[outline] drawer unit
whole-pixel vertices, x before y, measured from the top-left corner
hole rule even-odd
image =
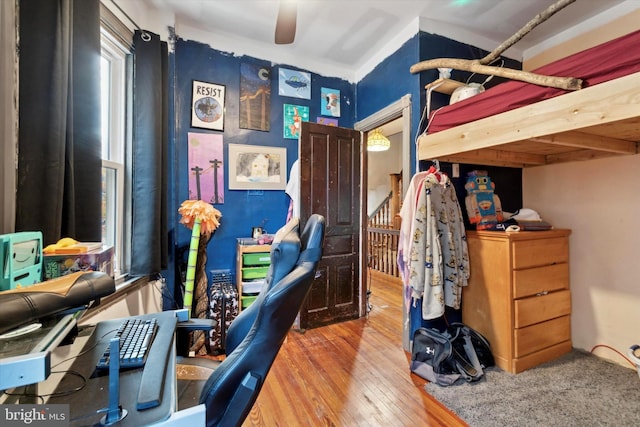
[[[257,279],[256,280],[242,281],[243,294],[259,294],[264,287],[267,279]]]
[[[570,316],[567,315],[526,327],[515,329],[514,342],[514,354],[515,358],[520,358],[535,352],[554,345],[558,341],[562,342],[570,340]]]
[[[246,293],[242,282],[258,282],[263,283],[270,267],[270,255],[271,245],[267,244],[252,244],[252,239],[240,238],[237,242],[236,267],[236,280],[241,302],[241,309],[248,307],[256,298],[255,286],[250,286]]]
[[[564,262],[568,263],[568,239],[563,237],[551,238],[544,239],[522,240],[513,241],[513,245],[512,249],[513,253],[512,262],[514,269],[523,269],[538,266],[550,265]],[[537,230],[535,233],[541,233]]]
[[[569,279],[569,271],[568,262],[546,266],[513,271],[514,299],[522,298],[530,296],[539,295],[549,292],[564,289],[568,289]]]
[[[270,266],[270,252],[258,252],[256,253],[245,253],[242,255],[243,261],[243,265],[248,266]]]
[[[570,230],[551,230],[512,233],[485,231],[467,231],[471,267],[469,285],[463,289],[463,322],[485,335],[490,342],[497,365],[508,372],[517,373],[557,357],[571,350],[570,324],[571,300],[569,281],[569,240]]]
[[[250,305],[256,300],[257,296],[258,295],[243,295],[241,298],[241,305],[243,309],[247,308]]]
[[[241,267],[242,273],[242,280],[258,279],[262,279],[266,277],[269,267],[270,266],[262,266],[258,267]]]
[[[563,290],[561,291],[548,293],[537,296],[514,300],[514,328],[522,328],[534,324],[565,315],[569,315],[571,311],[570,290]]]

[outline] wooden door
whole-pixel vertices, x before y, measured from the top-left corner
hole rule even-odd
[[[360,132],[348,129],[303,122],[301,127],[300,152],[300,216],[302,221],[315,212],[326,217],[326,225],[323,255],[318,268],[319,274],[301,311],[300,320],[300,328],[306,329],[352,319],[359,318],[361,299],[360,273],[362,269],[360,236],[363,219],[361,183],[363,162],[367,159],[362,154]]]

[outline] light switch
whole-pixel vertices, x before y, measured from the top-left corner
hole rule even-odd
[[[460,176],[459,165],[458,163],[453,163],[452,166],[452,178],[457,178]]]

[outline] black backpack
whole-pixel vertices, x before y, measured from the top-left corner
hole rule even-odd
[[[478,332],[461,323],[452,323],[443,333],[435,329],[420,328],[415,331],[413,339],[412,356],[410,368],[412,372],[433,383],[443,386],[453,385],[459,378],[470,382],[478,381],[484,374],[484,369],[495,365],[488,340]]]

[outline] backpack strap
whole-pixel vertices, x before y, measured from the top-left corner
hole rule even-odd
[[[481,363],[479,361],[476,351],[472,342],[470,332],[468,326],[463,326],[462,330],[464,341],[464,348],[466,353],[469,360],[481,377],[484,374]]]
[[[479,361],[475,349],[471,340],[469,328],[462,324],[459,323],[451,325],[449,332],[451,342],[457,345],[452,345],[453,357],[456,368],[465,379],[468,382],[479,380],[484,374],[482,366]]]
[[[457,351],[458,350],[453,349],[453,359],[455,366],[457,370],[460,374],[466,381],[470,382],[474,381],[478,379],[482,376],[482,371],[479,372],[473,365],[469,363],[467,359]]]

